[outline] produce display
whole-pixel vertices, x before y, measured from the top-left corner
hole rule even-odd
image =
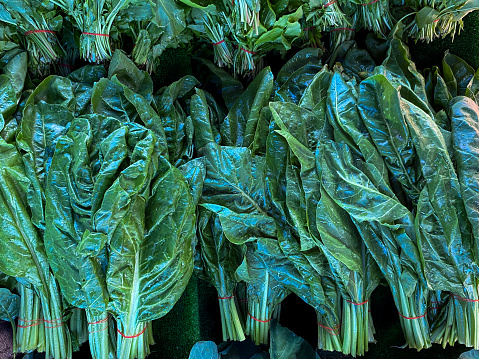
[[[248,337],[257,345],[269,345],[271,357],[290,357],[315,351],[279,324],[284,298],[293,293],[315,311],[317,328],[317,349],[364,356],[375,335],[371,302],[372,291],[384,283],[392,293],[407,347],[419,350],[458,343],[479,350],[479,73],[458,56],[446,52],[441,66],[418,71],[404,41],[409,37],[429,41],[439,36],[454,35],[467,13],[479,8],[478,2],[378,1],[244,1],[222,2],[111,0],[66,1],[0,0],[0,273],[0,318],[13,324],[15,353],[45,352],[46,358],[69,359],[86,342],[94,359],[146,358],[154,341],[152,321],[164,317],[181,297],[194,271],[217,290],[223,341],[243,341]],[[189,42],[200,70],[160,88],[152,80],[164,49]],[[359,28],[375,32],[384,51],[381,60],[352,40]],[[291,50],[278,72],[266,60],[266,55],[278,58]]]

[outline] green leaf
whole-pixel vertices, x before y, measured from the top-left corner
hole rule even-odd
[[[411,133],[417,154],[421,161],[421,170],[426,182],[422,192],[416,220],[421,240],[422,254],[425,264],[425,271],[428,283],[435,288],[442,290],[452,290],[458,293],[457,281],[453,276],[448,282],[438,278],[437,267],[439,263],[456,269],[461,283],[465,275],[469,274],[474,267],[472,263],[472,233],[460,191],[460,184],[451,161],[444,138],[439,129],[430,117],[418,108],[404,100],[402,100],[406,120]]]
[[[54,153],[56,142],[61,135],[65,134],[73,118],[73,113],[75,106],[75,101],[71,81],[66,78],[55,76],[50,76],[43,81],[34,91],[27,100],[24,110],[19,132],[17,138],[17,143],[23,154],[25,165],[25,170],[32,186],[29,196],[29,204],[32,209],[32,222],[40,228],[44,228],[44,189],[50,163]]]
[[[465,96],[471,86],[475,73],[474,69],[471,67],[463,60],[459,57],[449,53],[446,53],[442,63],[443,67],[444,80],[445,80],[448,90],[453,97],[458,96]]]
[[[271,334],[269,354],[271,359],[320,359],[319,355],[314,350],[309,343],[285,327],[283,327],[275,321],[271,324]]]
[[[204,185],[202,200],[202,205],[218,214],[226,237],[234,243],[239,244],[253,240],[257,237],[274,237],[276,229],[274,220],[267,213],[267,208],[265,198],[265,187],[264,158],[258,157],[252,158],[250,151],[246,148],[232,147],[222,147],[215,144],[209,144],[200,151],[200,155],[205,155],[207,173]]]
[[[417,202],[420,192],[418,180],[420,176],[417,166],[414,148],[408,128],[403,118],[403,109],[401,108],[400,97],[397,91],[383,75],[374,75],[361,83],[358,107],[362,118],[376,147],[383,158],[390,171],[413,201]]]
[[[18,295],[11,293],[9,289],[5,288],[0,288],[0,320],[9,321],[19,316],[20,302],[20,298]]]
[[[477,104],[469,98],[463,97],[459,97],[453,100],[451,112],[452,114],[452,139],[457,169],[457,173],[460,184],[461,194],[469,221],[471,225],[476,244],[479,243],[479,210],[478,206],[479,200],[479,174],[477,170],[479,167],[479,108]]]
[[[124,52],[120,50],[116,50],[111,60],[108,70],[108,77],[111,81],[114,76],[124,85],[136,93],[141,95],[150,102],[152,101],[153,86],[153,82],[148,72],[139,70],[135,64],[128,58]]]
[[[392,228],[399,228],[397,221],[410,214],[408,210],[396,199],[381,193],[372,182],[359,168],[355,166],[355,162],[349,148],[344,144],[329,142],[323,143],[324,149],[321,161],[322,173],[322,184],[329,195],[356,220],[361,222],[366,221],[376,221],[382,225]]]
[[[253,81],[238,99],[231,109],[221,125],[221,135],[224,145],[249,147],[253,141],[260,116],[260,113],[263,107],[267,106],[271,96],[273,88],[273,74],[268,66],[258,74]]]

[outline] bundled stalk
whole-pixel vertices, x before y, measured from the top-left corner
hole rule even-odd
[[[450,0],[444,1],[422,0],[406,0],[407,9],[414,11],[404,17],[406,18],[410,15],[414,15],[414,20],[407,26],[408,36],[415,38],[417,40],[429,42],[439,37],[443,38],[450,34],[454,38],[455,34],[460,32],[463,28],[463,18],[469,13],[475,10],[479,9],[479,6],[465,0],[457,1]]]
[[[230,340],[241,341],[245,340],[244,326],[244,322],[240,317],[240,312],[237,299],[236,291],[236,281],[234,276],[237,269],[241,262],[243,254],[241,248],[234,245],[225,238],[218,216],[208,211],[200,209],[198,221],[199,239],[201,247],[201,253],[207,275],[217,290],[221,319],[222,332],[224,341]],[[194,106],[199,105],[207,106],[205,95],[201,92],[192,98]],[[193,116],[197,115],[196,111],[192,111]]]
[[[110,42],[110,32],[114,25],[115,20],[120,10],[128,5],[131,0],[121,0],[117,1],[105,0],[88,0],[81,4],[75,1],[53,0],[49,0],[54,4],[58,6],[75,21],[75,25],[81,33],[79,50],[81,58],[93,63],[97,63],[111,59],[112,52]]]
[[[374,31],[380,37],[386,38],[388,33],[393,29],[393,20],[390,13],[390,0],[352,0],[351,2],[355,3],[357,10],[359,13],[359,18],[360,24],[366,28],[366,29]]]
[[[279,319],[281,301],[289,294],[289,290],[271,276],[265,263],[268,259],[264,258],[264,253],[259,253],[251,246],[247,251],[243,262],[237,271],[237,279],[247,282],[247,316],[245,333],[250,336],[256,345],[264,344],[268,344],[271,319]]]
[[[18,322],[16,334],[18,353],[26,353],[34,351],[41,353],[45,351],[46,340],[45,335],[44,320],[41,311],[41,307],[40,298],[35,294],[34,290],[28,288],[22,284],[18,284],[17,289],[20,295],[20,306]]]
[[[87,342],[89,338],[88,323],[85,311],[79,308],[73,308],[69,321],[69,327],[72,339],[73,351],[78,351],[81,345]]]
[[[63,20],[62,16],[57,14],[51,7],[39,7],[30,1],[21,0],[7,1],[3,0],[0,3],[4,10],[3,15],[0,21],[9,25],[17,27],[20,36],[25,39],[25,48],[29,55],[29,65],[33,72],[45,76],[50,70],[50,65],[55,62],[65,54],[58,40],[57,33],[61,30]]]

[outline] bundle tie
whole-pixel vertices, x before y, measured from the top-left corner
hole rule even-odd
[[[363,301],[365,302],[357,303],[353,302],[348,300],[345,301],[347,302],[354,305],[359,306],[363,305],[369,302],[369,300]]]
[[[109,37],[111,35],[107,34],[93,33],[86,32],[82,32],[83,35],[99,36]]]
[[[107,323],[108,321],[108,317],[105,318],[100,320],[96,322],[90,322],[87,324],[92,325]],[[107,329],[108,327],[108,323],[106,326],[101,329],[93,331],[89,331],[89,335],[90,334],[101,332]]]
[[[375,0],[369,3],[361,4],[362,6],[366,6],[371,5],[375,3],[381,1],[379,0]]]
[[[332,328],[328,327],[323,325],[318,322],[317,325],[324,329],[330,334],[334,336],[338,335],[339,333],[340,326],[339,324]]]
[[[222,297],[218,296],[218,299],[222,300],[231,299],[235,297],[234,293],[232,296],[224,297]]]
[[[225,42],[224,38],[223,40],[220,40],[222,41],[212,43],[212,45],[219,45]]]
[[[64,323],[63,322],[59,324],[54,326],[45,326],[46,329],[52,329],[57,328],[63,326]]]
[[[92,325],[104,323],[108,321],[108,317],[106,318],[105,318],[99,321],[95,322],[90,322],[87,324]]]
[[[442,308],[443,306],[440,301],[431,301],[431,305],[432,305],[434,306],[428,308],[431,310],[436,310]],[[440,305],[435,305],[438,304]]]
[[[51,324],[58,324],[58,322],[63,321],[61,320],[65,317],[63,316],[57,319],[48,320],[44,320],[44,322]]]
[[[53,326],[45,326],[46,329],[52,329],[60,327],[64,325],[64,322],[61,320],[66,316],[63,316],[57,319],[48,320],[44,320],[45,323],[53,324],[57,324]]]
[[[310,26],[312,27],[304,28],[303,31],[305,31],[311,30],[315,29],[315,26]]]
[[[332,5],[338,1],[339,0],[333,0],[328,3],[324,5],[323,4],[323,8],[325,8]]]
[[[454,294],[451,295],[453,296],[455,300],[456,299],[460,301],[468,302],[472,303],[479,302],[479,299],[472,299],[464,298],[458,295]]]
[[[50,33],[55,34],[55,31],[47,30],[30,30],[32,31],[28,31],[23,34],[26,36],[27,36],[34,33]]]
[[[271,318],[267,320],[261,320],[254,317],[248,312],[248,315],[254,320],[261,323],[267,323],[271,321],[273,319]]]
[[[240,49],[245,52],[249,54],[252,54],[253,55],[257,53],[246,49],[242,47]]]
[[[124,338],[129,339],[138,337],[144,333],[147,327],[147,325],[145,325],[145,326],[141,332],[137,334],[130,336],[128,336],[124,334],[118,329],[117,330],[118,333]]]
[[[40,325],[43,321],[43,319],[26,320],[21,318],[18,318],[19,321],[26,323],[31,323],[33,324],[25,325],[17,325],[18,328],[27,328]]]
[[[57,65],[69,68],[73,68],[75,67],[67,64],[60,63]]]
[[[407,317],[403,315],[398,311],[398,313],[402,318],[410,320],[418,319],[422,318],[426,316],[426,313],[423,314],[423,315],[415,317]]]

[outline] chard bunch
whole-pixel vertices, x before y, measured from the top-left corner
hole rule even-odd
[[[17,0],[0,0],[0,6],[3,10],[0,18],[0,22],[8,27],[16,27],[20,38],[20,42],[29,54],[29,66],[33,72],[42,75],[48,73],[51,63],[55,62],[62,56],[64,52],[57,38],[56,33],[62,29],[63,17],[59,15],[58,16],[52,6],[39,6],[30,0],[23,1]]]
[[[389,0],[352,0],[349,2],[356,4],[357,10],[359,13],[360,22],[366,29],[374,31],[379,36],[386,37],[388,33],[393,27],[393,20],[389,12],[390,6]]]
[[[112,54],[110,42],[110,33],[114,26],[114,23],[119,12],[123,8],[127,6],[130,0],[88,0],[82,3],[64,0],[51,0],[51,2],[61,8],[67,14],[73,18],[76,26],[81,32],[79,49],[81,58],[93,63],[97,63],[110,59]]]
[[[443,38],[450,34],[454,39],[454,35],[463,29],[463,18],[469,13],[479,8],[476,2],[468,0],[455,1],[451,0],[446,0],[438,2],[433,0],[407,0],[406,5],[413,11],[410,15],[414,14],[414,20],[407,26],[408,36],[415,38],[413,39],[429,42],[439,37]]]

